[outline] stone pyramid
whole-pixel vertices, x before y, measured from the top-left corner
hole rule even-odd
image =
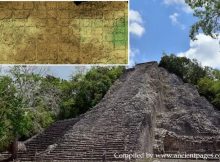
[[[201,97],[193,85],[185,83],[175,75],[169,73],[155,62],[150,62],[136,65],[135,68],[129,69],[116,81],[102,100],[93,109],[76,119],[71,119],[57,122],[43,132],[25,142],[27,148],[27,152],[20,152],[17,158],[23,161],[49,161],[51,160],[60,161],[124,161],[124,158],[118,158],[120,154],[137,153],[178,153],[182,152],[193,153],[220,153],[220,112],[214,109],[212,105],[203,97]]]

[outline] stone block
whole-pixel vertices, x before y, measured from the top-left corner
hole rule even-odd
[[[55,18],[48,18],[47,20],[47,24],[46,24],[48,28],[53,27],[53,28],[57,26],[58,24],[58,20]]]
[[[43,31],[47,32],[45,33],[51,35],[55,35],[60,34],[60,28],[54,27],[50,27],[52,28],[47,28]]]
[[[33,21],[35,21],[35,25],[33,22],[28,26],[32,26],[33,25],[37,27],[46,27],[47,25],[47,19],[39,18],[37,18]]]
[[[46,2],[46,9],[49,10],[53,9],[53,10],[57,9],[57,3]]]
[[[5,9],[1,9],[3,10],[0,10],[0,20],[5,19],[10,19],[12,16],[12,10]]]
[[[45,43],[37,43],[37,59],[41,61],[48,60],[50,57],[48,53],[47,52],[48,45]]]
[[[17,19],[27,19],[30,15],[30,11],[26,10],[15,10],[13,13],[14,18]]]
[[[70,18],[70,11],[68,10],[58,10],[58,18],[62,19],[66,19]]]
[[[37,12],[37,17],[40,18],[47,18],[47,14],[46,10],[40,10],[38,11]]]
[[[31,10],[34,9],[34,2],[25,2],[23,5],[23,9],[27,10]]]
[[[58,16],[58,14],[56,10],[47,10],[47,18],[57,18]]]
[[[66,2],[62,1],[64,2],[61,1],[57,3],[57,9],[62,10],[69,10],[71,5],[74,5],[72,3],[74,2],[70,1],[72,2]]]
[[[47,46],[47,51],[48,59],[51,60],[57,60],[58,58],[58,48],[59,48],[57,44],[51,44]]]
[[[18,45],[17,45],[15,49],[16,51],[14,55],[15,62],[16,61],[20,62],[19,63],[27,59],[27,53],[24,52],[25,48],[25,45],[21,44],[20,44]]]
[[[10,45],[9,47],[7,44],[1,44],[0,47],[0,60],[3,61],[7,61],[8,57],[12,57],[13,58],[14,53],[13,46]]]
[[[3,9],[11,9],[11,7],[10,3],[2,1],[0,1],[0,7],[1,11]]]
[[[10,4],[12,7],[12,9],[18,10],[22,10],[23,8],[23,6],[24,2],[14,2]]]
[[[44,10],[45,12],[46,8],[46,2],[42,1],[36,1],[38,2],[34,2],[34,8],[37,10]]]
[[[36,59],[36,52],[37,52],[36,48],[36,44],[32,42],[30,42],[25,48],[24,52],[27,53],[27,61],[35,61]]]
[[[66,27],[70,25],[70,19],[59,19],[58,21],[58,25],[61,26]]]

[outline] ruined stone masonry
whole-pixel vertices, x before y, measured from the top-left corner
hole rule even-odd
[[[190,84],[185,83],[175,75],[169,73],[155,62],[136,65],[135,68],[129,69],[116,81],[102,100],[93,109],[77,119],[71,119],[57,122],[43,132],[36,136],[25,142],[27,148],[27,152],[20,152],[18,158],[22,161],[48,161],[52,160],[61,161],[124,161],[124,159],[117,159],[113,157],[115,153],[121,154],[126,153],[182,153],[220,153],[220,112],[214,109],[212,105],[203,97],[199,95],[196,88]]]
[[[127,64],[128,52],[128,2],[115,2],[104,2],[100,1],[90,2],[84,2],[77,5],[73,2],[36,2],[24,2],[18,1],[20,2],[0,2],[0,63],[3,64]]]

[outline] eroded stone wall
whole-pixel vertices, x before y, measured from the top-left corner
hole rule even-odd
[[[128,21],[127,17],[128,13],[128,2],[84,2],[77,6],[74,2],[0,2],[0,63],[5,63],[9,64],[14,63],[24,64],[22,63],[39,64],[49,63],[52,64],[94,64],[98,63],[107,64],[126,64],[128,56],[127,44],[128,30]]]
[[[199,93],[196,87],[190,84],[183,82],[177,75],[171,74],[166,70],[162,68],[158,68],[158,72],[161,84],[160,94],[161,98],[162,107],[161,111],[156,111],[156,120],[155,137],[154,152],[157,153],[202,153],[200,154],[209,153],[220,153],[220,113],[203,97]]]

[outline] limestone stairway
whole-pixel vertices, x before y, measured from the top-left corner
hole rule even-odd
[[[40,134],[26,142],[28,152],[19,154],[19,160],[26,161],[30,160],[41,161],[97,161],[125,161],[125,159],[115,158],[114,155],[129,153],[177,153],[181,152],[196,153],[201,153],[210,152],[219,153],[220,149],[220,112],[215,110],[211,104],[203,97],[200,96],[195,86],[185,83],[175,75],[158,66],[157,62],[148,62],[150,63],[138,64],[132,69],[127,70],[114,84],[109,90],[102,100],[93,108],[78,119],[72,119],[57,122]]]
[[[23,161],[32,159],[33,160],[42,161],[40,160],[81,161],[83,160],[88,161],[124,161],[124,159],[116,158],[115,159],[114,154],[118,155],[126,153],[132,153],[135,151],[152,151],[152,141],[153,136],[152,131],[152,125],[153,111],[157,108],[152,109],[156,104],[157,100],[152,100],[151,103],[147,103],[146,100],[151,100],[147,94],[148,92],[144,90],[149,83],[152,84],[157,80],[157,76],[150,76],[151,72],[157,64],[154,62],[151,63],[138,65],[137,68],[127,70],[115,83],[110,89],[100,103],[95,106],[92,110],[84,114],[84,115],[77,123],[73,122],[72,126],[69,127],[69,122],[58,122],[46,130],[46,131],[27,142],[28,153],[20,154],[19,158]],[[50,149],[47,147],[52,145],[55,146]],[[154,97],[158,94],[151,94]],[[148,142],[147,146],[142,146]],[[62,125],[67,125],[66,128]],[[59,132],[63,132],[60,135]]]
[[[46,150],[48,147],[49,146],[54,144],[60,141],[62,138],[66,130],[67,130],[71,127],[79,120],[78,118],[74,118],[74,119],[59,121],[58,121],[41,133],[37,135],[25,142],[26,147],[27,151],[25,152],[19,152],[18,157],[20,160],[25,161],[27,160],[28,161],[34,160],[38,153],[39,153]]]

